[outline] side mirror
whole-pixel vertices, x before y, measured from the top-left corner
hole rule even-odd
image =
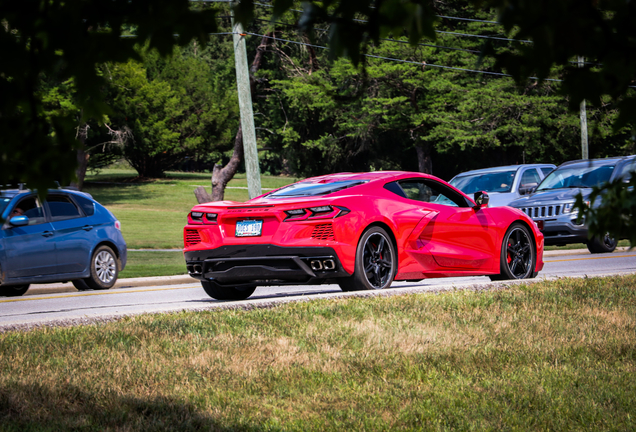
[[[28,217],[26,216],[13,216],[9,221],[10,225],[15,227],[24,226],[28,225],[29,221]]]
[[[478,208],[487,207],[489,201],[489,197],[486,191],[480,191],[474,193],[474,200]]]
[[[537,188],[538,184],[536,183],[529,183],[519,188],[519,193],[520,195],[524,195],[532,193]]]

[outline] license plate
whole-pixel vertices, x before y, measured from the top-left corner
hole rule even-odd
[[[237,237],[260,236],[262,232],[262,220],[247,220],[243,221],[237,221],[235,235]]]

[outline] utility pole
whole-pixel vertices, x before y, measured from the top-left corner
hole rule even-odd
[[[588,144],[587,116],[586,115],[586,102],[584,98],[580,104],[580,111],[581,133],[581,141],[582,155],[582,159],[589,159]],[[582,56],[578,56],[578,67],[581,68],[584,66],[584,60]]]
[[[258,156],[251,95],[249,74],[245,40],[245,36],[241,23],[234,21],[233,11],[231,8],[236,75],[242,132],[245,163],[249,198],[252,199],[262,194]],[[236,2],[232,1],[230,7]]]

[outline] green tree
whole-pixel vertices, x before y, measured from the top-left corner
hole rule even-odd
[[[187,0],[164,1],[154,0],[93,0],[89,1],[25,0],[0,2],[0,40],[3,56],[0,69],[0,183],[5,184],[17,180],[24,181],[44,192],[58,180],[66,184],[73,179],[76,162],[76,150],[80,145],[74,134],[77,125],[76,113],[62,112],[51,114],[46,112],[42,98],[41,85],[42,75],[59,83],[73,78],[77,97],[73,100],[83,117],[101,120],[108,111],[101,94],[103,81],[98,72],[98,65],[108,62],[122,62],[139,57],[133,43],[146,42],[165,56],[178,44],[184,45],[196,37],[205,44],[209,33],[216,30],[215,11],[209,8],[192,11]],[[121,38],[126,30],[133,28],[137,39]]]
[[[129,138],[123,143],[123,155],[138,172],[141,177],[162,177],[166,169],[176,167],[187,158],[195,162],[208,163],[215,153],[220,158],[218,149],[231,140],[230,125],[237,122],[237,112],[234,93],[231,88],[217,88],[208,62],[201,56],[195,55],[192,50],[176,49],[174,55],[164,58],[152,51],[144,50],[142,54],[143,63],[132,61],[121,64],[112,64],[107,67],[105,75],[109,83],[109,101],[114,113],[109,117],[119,130],[130,130]]]

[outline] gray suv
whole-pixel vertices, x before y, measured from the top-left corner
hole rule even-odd
[[[476,192],[484,191],[489,193],[489,207],[504,206],[516,199],[533,191],[548,173],[557,167],[552,164],[523,164],[497,167],[474,170],[458,174],[449,183],[471,197]]]
[[[564,163],[546,177],[532,194],[513,201],[508,205],[519,209],[525,213],[541,226],[545,241],[545,245],[564,245],[574,243],[585,243],[591,253],[599,253],[612,252],[616,247],[616,240],[607,235],[588,239],[588,231],[584,220],[577,224],[578,211],[573,211],[573,206],[577,195],[581,193],[584,201],[588,200],[594,186],[598,186],[618,178],[629,179],[629,173],[636,169],[636,156],[631,156],[589,160],[579,160]],[[592,205],[598,207],[602,200],[597,199]]]

